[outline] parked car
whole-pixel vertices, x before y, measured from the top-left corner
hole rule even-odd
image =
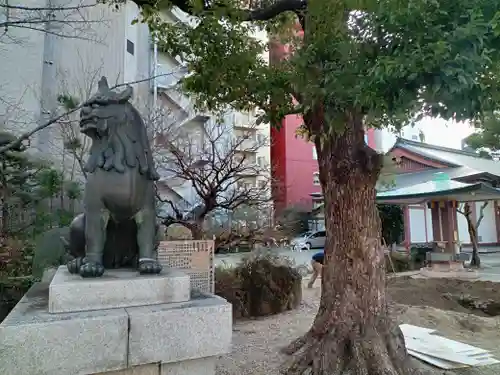
[[[293,249],[299,251],[304,249],[308,250],[318,248],[324,248],[326,240],[326,231],[313,231],[311,232],[307,232],[300,237],[295,238],[292,242]]]

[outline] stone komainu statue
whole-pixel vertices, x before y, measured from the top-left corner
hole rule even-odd
[[[119,93],[110,90],[106,78],[102,77],[99,83],[97,93],[84,104],[80,114],[80,131],[92,139],[90,154],[85,167],[88,173],[84,197],[84,213],[77,216],[71,224],[70,229],[68,248],[70,255],[74,257],[67,265],[69,272],[78,273],[83,277],[101,277],[106,269],[132,267],[137,268],[141,274],[159,274],[162,268],[156,257],[158,227],[156,223],[154,182],[159,178],[155,168],[145,126],[139,113],[129,101],[133,92],[131,86]]]

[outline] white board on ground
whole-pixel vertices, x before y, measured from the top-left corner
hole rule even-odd
[[[453,369],[466,368],[470,366],[453,362],[452,362],[424,354],[408,349],[408,353],[412,356],[425,362],[435,366],[442,369],[449,370]]]
[[[490,353],[486,350],[445,338],[441,336],[434,335],[435,330],[405,324],[400,326],[403,333],[409,354],[426,362],[444,369],[450,369],[471,366],[480,366],[498,363],[500,362],[493,358]]]
[[[402,331],[404,336],[413,336],[413,335],[417,336],[421,336],[424,332],[429,334],[435,332],[435,330],[416,326],[408,324],[400,324],[400,326],[399,326]]]
[[[478,366],[496,363],[498,362],[490,357],[478,357],[471,355],[468,353],[461,353],[456,351],[452,346],[446,347],[440,346],[438,342],[434,341],[434,337],[429,334],[429,340],[422,341],[418,341],[410,338],[406,343],[407,348],[420,353],[446,360],[452,362],[460,363],[471,366]]]

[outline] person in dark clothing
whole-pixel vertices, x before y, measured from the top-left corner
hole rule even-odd
[[[312,258],[311,263],[313,271],[313,274],[308,284],[308,288],[312,288],[314,283],[319,275],[321,274],[323,265],[324,263],[324,252],[322,251],[313,255]]]

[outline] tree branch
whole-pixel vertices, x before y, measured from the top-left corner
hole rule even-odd
[[[289,11],[296,13],[298,17],[303,19],[303,15],[298,15],[302,12],[307,8],[307,0],[278,0],[273,4],[267,7],[247,11],[243,19],[245,21],[264,21],[272,19],[284,12]],[[303,22],[305,21],[301,21],[302,28],[304,27]]]
[[[176,222],[187,227],[186,223],[203,222],[209,213],[219,209],[224,209],[232,211],[243,206],[254,206],[264,205],[270,201],[271,197],[269,188],[270,184],[258,183],[256,175],[262,180],[269,172],[262,166],[258,166],[257,160],[250,160],[247,155],[254,155],[258,149],[266,144],[267,139],[257,137],[258,129],[250,126],[247,131],[239,130],[236,135],[222,125],[209,122],[200,125],[200,131],[193,131],[192,127],[188,131],[174,122],[167,129],[163,126],[169,121],[162,121],[158,124],[163,128],[155,130],[155,142],[154,155],[159,169],[166,172],[172,184],[182,181],[181,185],[189,184],[201,204],[196,210],[191,212],[195,214],[187,220],[184,216],[181,220],[174,217],[165,219],[172,224]],[[175,211],[177,203],[165,202]],[[242,184],[251,175],[252,184]]]
[[[487,206],[489,202],[490,201],[485,201],[481,206],[479,212],[479,216],[476,225],[476,229],[480,227],[479,226],[481,223],[484,217],[484,211]]]
[[[42,11],[61,11],[78,10],[86,8],[90,8],[95,6],[98,4],[96,3],[92,4],[84,4],[75,6],[49,7],[32,7],[16,5],[4,4],[0,4],[0,8],[10,9],[17,10],[31,11],[35,12]]]
[[[469,218],[472,212],[470,205],[468,202],[467,202],[463,204],[463,210],[459,210],[461,209],[457,208],[456,211],[461,214],[467,219]]]
[[[72,114],[81,109],[84,105],[84,102],[74,108],[52,118],[46,122],[40,125],[29,131],[22,134],[15,140],[1,147],[0,148],[0,155],[12,149],[19,147],[22,143],[24,141],[28,139],[38,132],[58,122],[67,116]],[[144,82],[161,77],[171,75],[176,73],[171,72],[150,77],[143,79],[125,83],[118,84],[111,87],[110,90],[113,90],[120,87],[132,85]]]
[[[240,14],[241,21],[264,21],[272,19],[284,12],[289,11],[296,13],[299,17],[303,19],[303,15],[300,14],[307,8],[307,0],[277,0],[276,2],[266,7],[249,10],[242,9],[238,11]],[[191,4],[188,0],[171,0],[171,3],[184,12],[192,16],[196,16],[193,11]],[[145,6],[150,6],[155,7],[158,2],[151,0],[133,0],[141,9]],[[220,4],[216,2],[211,3],[205,2],[204,9],[206,11],[210,10],[215,6]],[[304,23],[302,19],[301,24]]]
[[[175,215],[175,217],[172,217],[172,219],[177,220],[182,220],[182,213],[174,204],[171,200],[162,198],[158,191],[157,185],[155,185],[155,191],[156,199],[161,202],[169,204],[169,205],[172,209]]]

